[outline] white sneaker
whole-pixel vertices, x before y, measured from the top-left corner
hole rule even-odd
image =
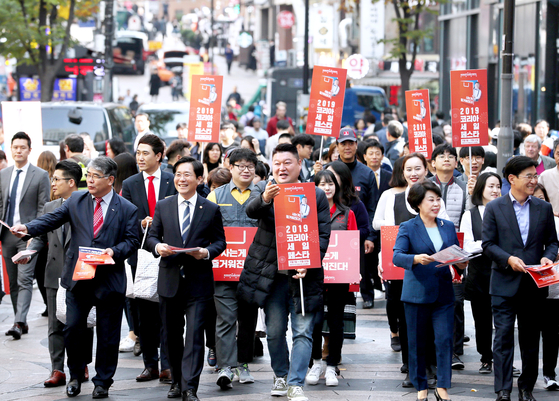
[[[319,379],[324,375],[326,369],[326,365],[325,361],[317,360],[315,360],[313,365],[311,369],[309,371],[307,375],[305,380],[308,385],[314,385],[318,384]]]
[[[334,366],[327,366],[326,370],[325,375],[326,386],[338,386],[338,381],[336,373],[335,368]]]
[[[274,374],[274,381],[273,386],[271,390],[271,395],[274,396],[286,396],[288,392],[288,388],[286,378],[287,380],[287,376],[283,377],[276,377]]]
[[[120,341],[119,346],[119,351],[122,352],[132,352],[134,348],[135,343],[136,342],[127,336]]]
[[[289,386],[287,397],[288,401],[308,401],[308,398],[304,395],[303,388],[300,386]]]
[[[544,376],[544,388],[547,390],[559,390],[559,382],[557,382],[555,377],[551,378],[551,377]]]

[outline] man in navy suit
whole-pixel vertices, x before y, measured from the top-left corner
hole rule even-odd
[[[169,398],[181,397],[187,401],[198,401],[197,391],[204,358],[204,326],[206,322],[209,308],[213,302],[214,286],[212,266],[211,260],[221,254],[226,248],[225,235],[219,206],[197,195],[196,189],[203,181],[203,164],[191,157],[184,157],[174,164],[174,181],[178,194],[158,202],[147,240],[147,248],[157,256],[161,256],[158,286],[161,316],[167,342],[166,350],[171,368],[173,384],[168,394]],[[171,247],[196,249],[188,253],[177,253]],[[186,313],[186,338],[183,340]]]
[[[495,331],[493,353],[494,357],[495,391],[498,395],[497,400],[509,400],[513,384],[514,333],[515,319],[518,319],[519,343],[522,361],[522,373],[518,380],[519,401],[535,401],[532,393],[538,374],[540,330],[543,316],[542,309],[548,293],[547,287],[539,289],[525,269],[530,265],[549,264],[557,257],[558,243],[552,208],[550,204],[532,196],[538,179],[536,168],[537,162],[525,156],[512,157],[505,167],[504,176],[512,187],[509,193],[487,204],[483,220],[482,245],[485,254],[493,261],[490,284]]]
[[[61,286],[66,289],[67,319],[65,333],[65,342],[71,379],[66,388],[68,397],[74,397],[80,393],[88,354],[84,341],[87,329],[87,317],[92,307],[96,306],[97,351],[96,358],[96,375],[92,380],[95,385],[92,398],[106,398],[117,366],[119,339],[125,295],[126,281],[124,262],[139,246],[137,220],[137,208],[129,202],[116,194],[113,187],[118,165],[111,159],[106,157],[100,157],[89,163],[87,177],[88,192],[76,192],[59,208],[24,225],[20,224],[13,226],[10,231],[19,237],[28,234],[33,237],[49,232],[69,221],[72,234],[61,277]],[[94,277],[90,280],[76,281],[72,279],[75,266],[78,260],[80,246],[99,248],[114,259],[115,265],[98,266]]]
[[[167,172],[161,171],[160,166],[165,149],[162,141],[158,136],[151,134],[146,134],[139,141],[136,153],[136,159],[140,172],[130,177],[123,182],[122,189],[122,196],[138,208],[138,229],[144,231],[148,229],[151,224],[157,201],[177,193],[173,181],[173,175]],[[171,382],[171,376],[167,357],[162,346],[161,359],[161,376],[158,367],[158,347],[165,338],[160,336],[161,322],[158,303],[141,299],[134,300],[139,316],[139,322],[135,322],[134,327],[139,326],[136,334],[139,335],[145,369],[136,377],[136,381],[146,381],[158,379],[163,382]],[[137,254],[136,252],[128,260],[135,278],[137,263]]]

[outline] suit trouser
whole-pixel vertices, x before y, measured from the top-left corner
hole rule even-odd
[[[10,293],[15,316],[14,323],[26,323],[29,309],[32,297],[34,271],[37,258],[33,258],[28,264],[13,264],[12,257],[21,251],[26,249],[26,242],[14,236],[3,228],[1,237],[3,254],[9,279]]]
[[[465,329],[464,316],[464,302],[465,298],[464,287],[465,283],[454,283],[453,286],[455,296],[454,309],[454,352],[458,355],[463,355],[464,333]]]
[[[378,271],[378,254],[375,249],[374,251],[368,254],[364,254],[364,249],[361,254],[360,265],[360,272],[361,276],[360,287],[360,292],[364,301],[370,301],[374,303],[374,293],[373,274]]]
[[[216,341],[217,363],[220,368],[237,366],[237,363],[244,364],[252,361],[254,352],[254,341],[258,307],[255,305],[250,305],[237,300],[236,293],[238,282],[215,282],[214,287],[214,300],[217,313],[216,324]],[[237,332],[237,322],[238,324],[238,335]]]
[[[544,309],[549,312],[543,321],[542,333],[543,363],[543,375],[552,378],[556,377],[555,373],[555,369],[557,365],[559,350],[559,312],[559,299],[546,299]]]
[[[504,390],[512,391],[513,383],[514,335],[515,318],[518,318],[518,338],[522,362],[522,373],[518,380],[518,388],[532,391],[537,380],[538,372],[540,331],[541,327],[541,312],[544,308],[545,298],[535,291],[527,292],[520,291],[513,297],[492,296],[492,306],[495,329],[495,335],[493,348],[495,384],[495,393]]]
[[[89,330],[87,326],[87,317],[92,307],[96,305],[96,321],[97,347],[95,368],[96,374],[92,380],[93,384],[109,388],[113,382],[113,377],[117,367],[119,352],[119,345],[121,326],[125,295],[121,293],[112,292],[102,299],[98,299],[90,283],[77,283],[73,290],[66,293],[67,317],[67,323],[64,333],[69,367],[71,379],[82,380],[91,349],[88,344],[87,338]]]
[[[166,338],[166,350],[174,383],[179,384],[182,392],[192,389],[197,390],[203,367],[204,355],[204,328],[206,323],[208,311],[213,303],[213,296],[196,298],[188,296],[181,284],[179,288],[177,295],[171,298],[160,296],[160,312]],[[186,336],[183,341],[185,321],[186,314]]]
[[[476,344],[477,350],[481,357],[480,361],[483,363],[492,363],[493,359],[492,345],[493,337],[493,316],[491,308],[491,296],[488,294],[475,293],[472,297],[471,302],[472,314],[474,319],[476,338]]]
[[[159,308],[159,303],[150,301],[143,299],[135,299],[135,306],[138,313],[139,321],[139,333],[139,337],[144,364],[146,368],[154,369],[158,369],[159,365],[159,354],[158,349],[161,344],[161,370],[169,369],[168,359],[165,350],[165,337],[163,333]]]

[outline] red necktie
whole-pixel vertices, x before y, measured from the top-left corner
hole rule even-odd
[[[96,204],[96,205],[94,212],[93,221],[94,235],[94,239],[98,234],[102,227],[103,223],[103,214],[101,206],[102,198],[95,198]]]
[[[148,179],[149,180],[148,187],[148,199],[149,211],[150,217],[153,217],[157,200],[156,199],[155,188],[153,182],[153,181],[155,177],[153,176],[149,176]]]

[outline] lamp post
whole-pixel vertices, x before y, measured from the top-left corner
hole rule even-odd
[[[305,0],[305,5],[304,28],[304,54],[303,77],[303,94],[308,96],[309,92],[309,55],[308,57],[309,51],[309,0]]]

